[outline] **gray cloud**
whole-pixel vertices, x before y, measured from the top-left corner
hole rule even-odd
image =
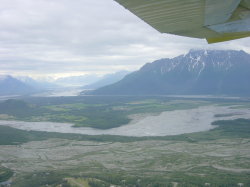
[[[161,58],[172,57],[184,53],[193,48],[242,49],[250,53],[250,38],[227,42],[219,44],[207,45],[204,40],[194,39],[159,33],[141,20],[112,0],[28,0],[1,0],[0,13],[0,73],[39,75],[56,75],[90,73],[106,73],[123,69],[134,70],[138,68],[145,63]]]

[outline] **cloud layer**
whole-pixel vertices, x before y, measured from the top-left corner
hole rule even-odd
[[[77,75],[87,73],[93,73],[102,74],[125,69],[128,70],[134,70],[146,63],[160,58],[171,57],[184,53],[193,48],[212,48],[244,50],[250,52],[250,38],[227,42],[219,44],[208,45],[205,40],[187,38],[165,34],[161,34],[142,21],[131,13],[112,0],[15,0],[1,0],[0,13],[0,74],[11,74],[39,76],[50,76]]]

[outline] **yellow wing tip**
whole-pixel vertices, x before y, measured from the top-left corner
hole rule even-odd
[[[242,33],[239,33],[225,34],[220,37],[210,38],[206,38],[206,39],[209,44],[222,42],[227,41],[238,39],[248,37],[250,36],[250,32],[246,32]]]

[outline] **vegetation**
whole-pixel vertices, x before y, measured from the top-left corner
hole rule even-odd
[[[141,173],[128,173],[120,171],[104,171],[98,174],[96,173],[88,174],[89,178],[85,176],[65,177],[69,176],[70,170],[61,172],[61,171],[47,173],[37,173],[29,175],[25,175],[17,181],[12,184],[13,187],[42,186],[50,186],[77,187],[85,186],[88,187],[100,187],[121,186],[133,186],[142,187],[146,186],[159,187],[172,187],[174,183],[181,187],[194,187],[205,186],[205,184],[210,184],[211,186],[215,186],[230,187],[237,186],[238,183],[243,183],[245,187],[250,185],[249,178],[249,174],[233,174],[229,172],[219,172],[211,168],[206,168],[206,170],[199,169],[201,170],[198,172],[209,172],[203,176],[195,175],[191,175],[187,173],[181,172],[157,173],[152,173],[148,177],[146,170]]]
[[[198,106],[205,105],[209,103],[208,101],[196,101],[184,100],[180,101],[176,100],[171,100],[168,98],[162,97],[150,98],[144,97],[140,98],[134,97],[123,97],[125,98],[117,97],[113,98],[107,97],[102,98],[98,97],[74,97],[70,99],[59,98],[49,99],[33,99],[15,100],[11,99],[0,103],[0,119],[9,120],[16,120],[36,122],[45,121],[71,123],[76,127],[89,127],[103,129],[107,129],[121,126],[130,122],[130,116],[128,115],[142,113],[156,113],[173,110],[194,108]]]
[[[222,139],[227,138],[231,139],[236,138],[250,138],[250,120],[248,119],[238,119],[234,120],[226,120],[216,121],[212,123],[212,125],[216,125],[218,127],[209,131],[204,132],[194,133],[184,135],[180,135],[186,137],[191,141],[195,142]]]
[[[7,181],[11,176],[12,178],[13,173],[10,169],[0,166],[0,182],[2,182]]]
[[[212,124],[218,126],[218,127],[209,131],[204,132],[194,133],[179,135],[159,137],[131,137],[121,136],[99,135],[93,136],[89,135],[85,135],[64,133],[42,132],[36,131],[26,131],[13,128],[5,126],[0,126],[0,145],[13,145],[20,144],[31,141],[37,141],[46,140],[52,138],[59,138],[72,140],[85,141],[110,142],[129,142],[151,140],[168,140],[179,141],[196,142],[221,139],[226,138],[250,138],[250,119],[238,119],[234,120],[229,120],[217,121]]]
[[[40,173],[36,173],[25,175],[24,175],[13,183],[12,186],[15,187],[36,187],[54,186],[57,186],[61,184],[61,183],[68,184],[64,181],[63,180],[63,174],[60,172],[42,172]]]
[[[12,176],[15,169],[20,169],[30,164],[35,167],[48,162],[52,167],[45,166],[40,169],[34,169],[30,173],[26,167],[24,172],[18,172],[13,181],[12,186],[16,187],[39,186],[43,187],[48,186],[55,187],[60,186],[64,187],[85,186],[95,187],[118,186],[135,186],[140,187],[149,186],[154,187],[165,186],[192,187],[204,186],[210,184],[210,186],[237,186],[238,183],[242,183],[246,186],[250,186],[249,175],[249,151],[244,149],[249,145],[250,135],[250,119],[238,119],[234,120],[222,120],[212,123],[218,127],[209,131],[203,132],[161,137],[129,137],[102,135],[96,136],[29,131],[20,130],[0,125],[0,146],[11,153],[18,148],[22,149],[22,154],[25,155],[25,149],[29,150],[27,158],[21,156],[19,160],[11,158],[6,161],[13,170],[2,167],[0,169],[0,182],[8,180]],[[117,117],[110,123],[114,124],[121,119],[126,119],[130,114],[147,112],[156,113],[167,110],[186,109],[213,103],[226,104],[233,106],[245,105],[244,101],[227,101],[183,99],[155,98],[108,98],[76,97],[74,98],[48,98],[16,100],[9,100],[0,104],[0,111],[5,118],[9,116],[18,120],[32,120],[39,117],[45,120],[45,118],[72,122],[81,121],[79,124],[87,125],[86,120],[96,125],[106,122],[110,122],[110,118],[101,118],[102,115],[112,116],[113,112]],[[57,153],[65,149],[65,158],[61,158],[62,154],[58,160],[52,157],[53,153]],[[72,158],[67,155],[68,149],[72,154]],[[218,162],[222,169],[215,168]],[[244,169],[235,172],[234,168]],[[98,118],[105,121],[98,123]],[[0,165],[5,162],[3,158]],[[99,113],[95,118],[94,113]],[[34,157],[30,158],[30,152]],[[39,150],[39,154],[34,150]],[[45,157],[49,153],[50,157]],[[39,147],[42,143],[44,146]],[[35,148],[31,146],[39,146]]]

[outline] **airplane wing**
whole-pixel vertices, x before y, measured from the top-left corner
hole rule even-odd
[[[206,38],[208,43],[213,43],[237,39],[250,36],[250,0],[114,0],[116,1],[127,9],[150,25],[161,33],[166,33],[197,38]]]

